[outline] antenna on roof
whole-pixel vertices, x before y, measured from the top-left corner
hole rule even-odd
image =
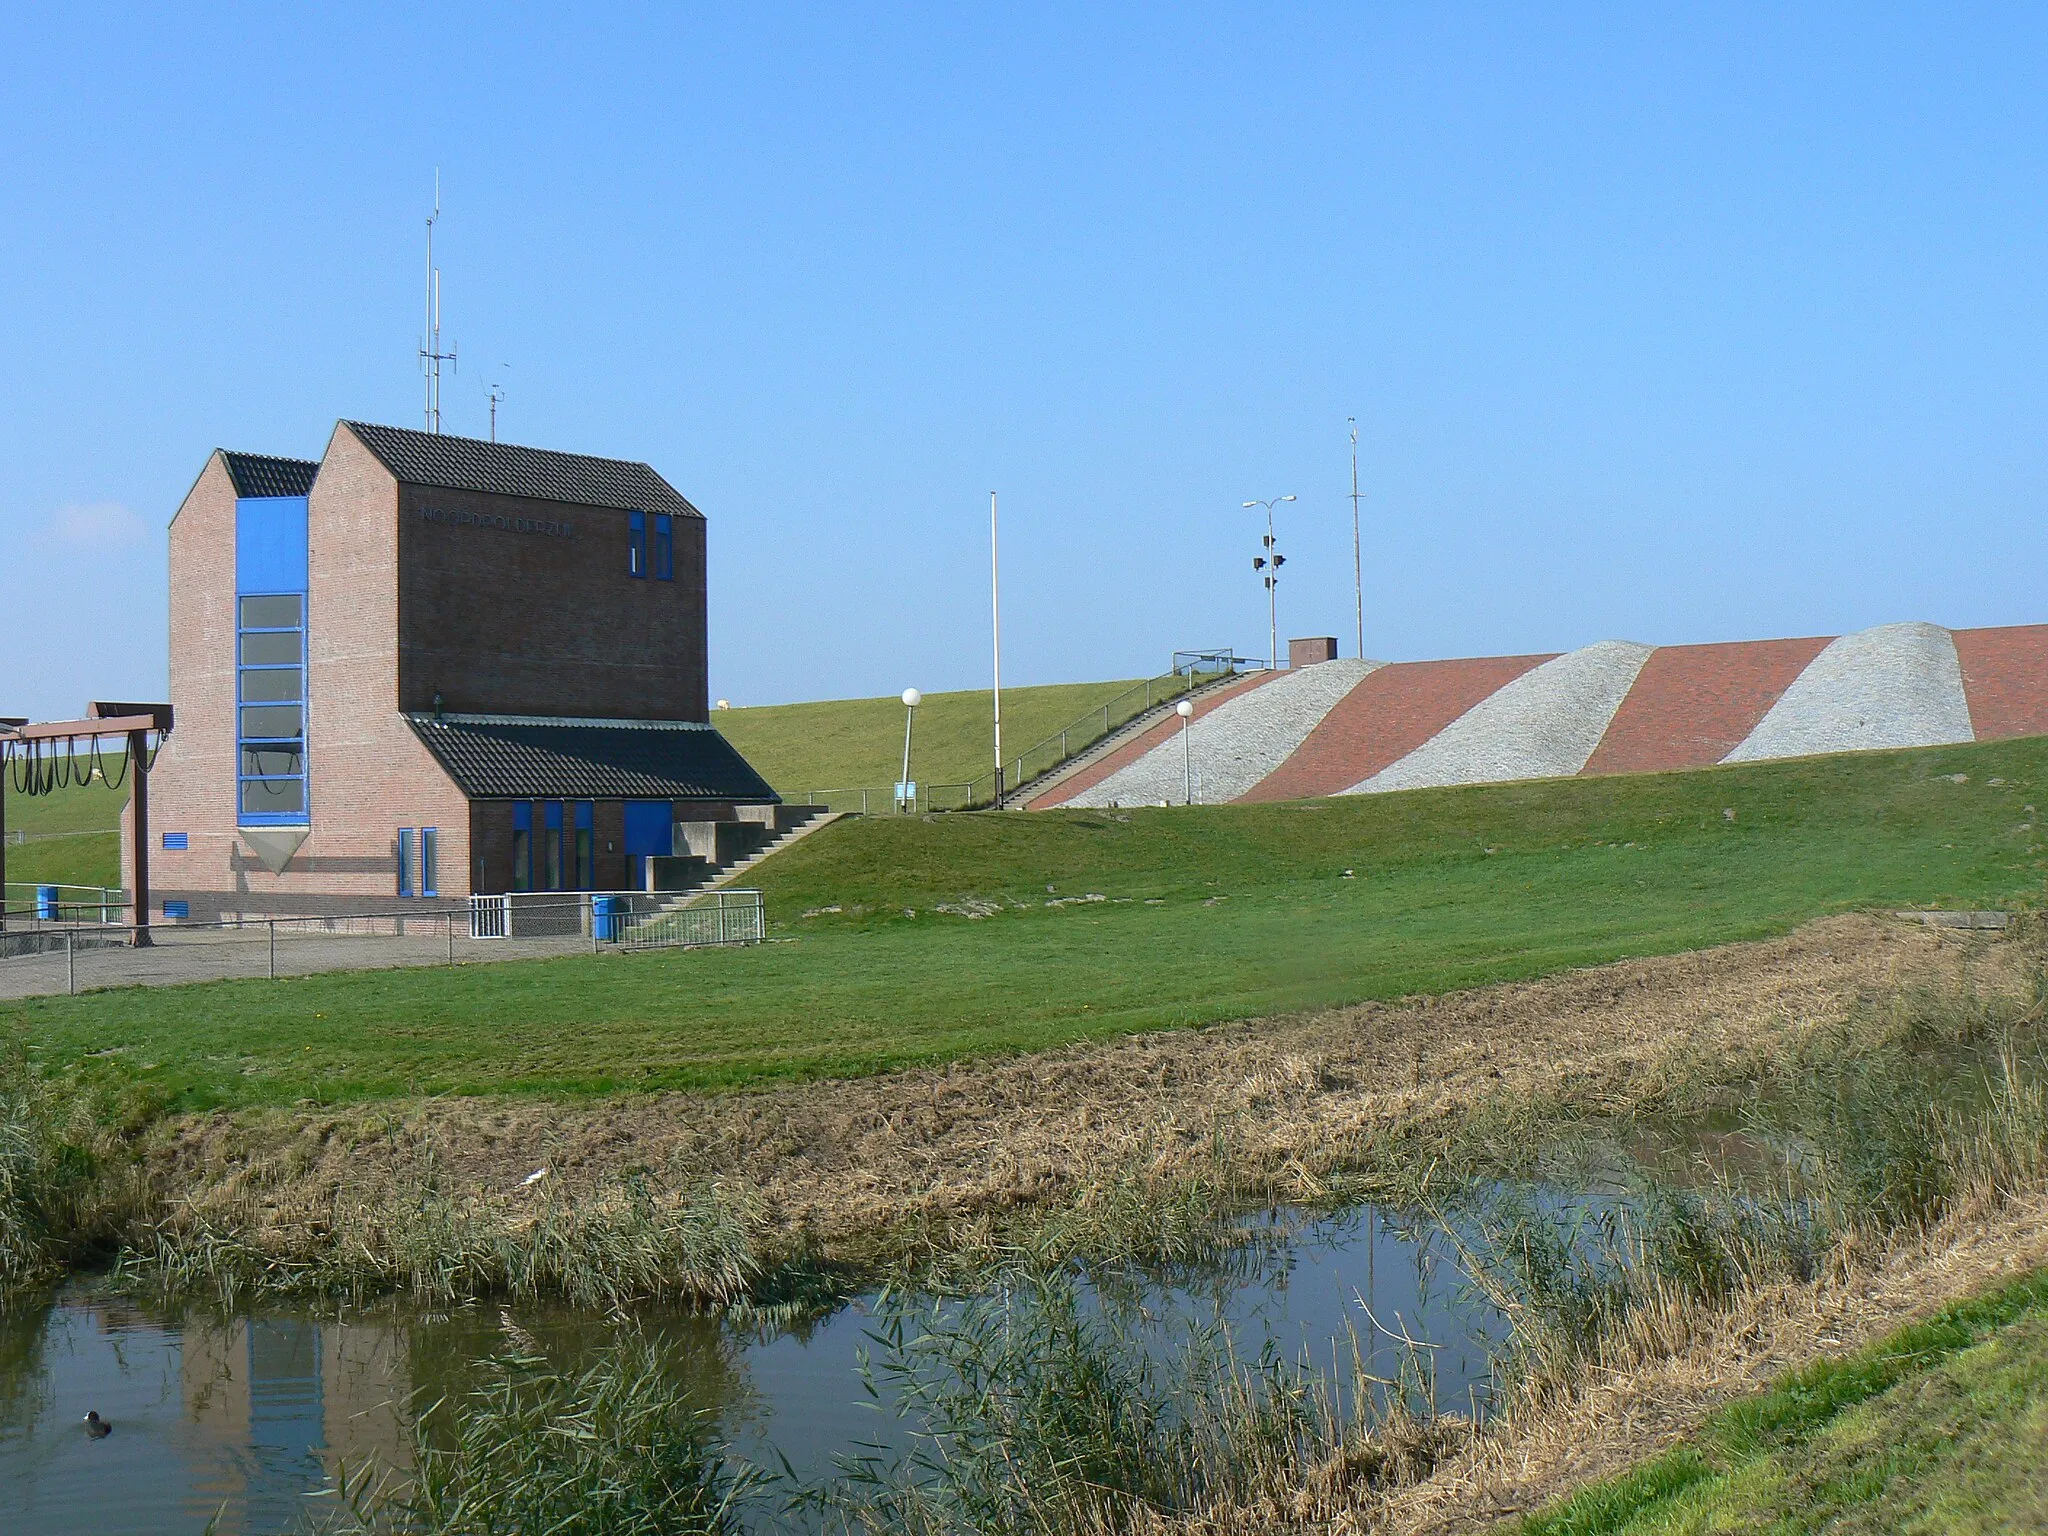
[[[425,376],[425,430],[438,435],[441,429],[440,388],[441,363],[445,361],[458,367],[456,349],[452,344],[446,353],[440,349],[440,274],[433,257],[433,234],[441,213],[440,174],[437,167],[433,210],[426,221],[426,284],[425,307],[426,331],[418,353]]]
[[[505,398],[505,387],[502,380],[494,380],[487,387],[490,415],[490,441],[496,442],[496,425],[498,404]],[[501,363],[500,369],[509,368],[509,364]]]

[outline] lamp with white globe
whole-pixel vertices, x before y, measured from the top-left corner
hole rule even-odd
[[[916,787],[910,776],[910,765],[914,711],[921,701],[921,692],[913,687],[904,690],[900,697],[906,709],[906,726],[901,778],[894,789],[898,811],[915,808]]]
[[[1193,804],[1192,789],[1190,729],[1194,706],[1190,700],[1183,698],[1175,705],[1175,713],[1181,719],[1184,762],[1184,801],[1188,806]]]

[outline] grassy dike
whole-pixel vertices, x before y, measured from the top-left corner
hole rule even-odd
[[[822,701],[716,710],[711,723],[788,799],[812,790],[893,785],[901,773],[905,717],[899,696]],[[965,783],[993,770],[991,696],[984,690],[924,694],[913,735],[912,777],[922,784]],[[1134,680],[1014,687],[1003,693],[1005,750],[1013,757],[1132,688]]]
[[[24,796],[7,789],[6,818],[7,836],[25,832],[31,841],[7,844],[7,883],[51,883],[117,887],[120,883],[119,817],[128,797],[128,786],[110,789],[102,781],[64,787],[48,795]],[[12,899],[17,907],[26,903],[26,893],[17,891]]]
[[[1522,1536],[1659,1536],[1731,1530],[1987,1533],[2044,1529],[2048,1513],[2048,1271],[2038,1271],[1906,1327],[1843,1359],[1822,1361],[1787,1376],[1761,1397],[1733,1404],[1717,1413],[1690,1442],[1620,1477],[1593,1485],[1521,1522]]]
[[[673,952],[128,990],[0,1004],[0,1021],[47,1071],[136,1075],[171,1109],[355,1103],[426,1094],[595,1096],[625,1090],[720,1090],[848,1076],[1531,978],[1632,956],[1667,954],[1784,932],[1817,915],[1866,907],[2001,906],[2036,897],[2048,868],[2032,805],[2048,788],[2048,739],[1746,766],[1688,774],[1547,782],[1269,805],[957,816],[841,823],[761,867],[776,942],[745,951]]]

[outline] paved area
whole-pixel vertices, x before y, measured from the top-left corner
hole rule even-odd
[[[1348,658],[1273,674],[1261,686],[1238,693],[1194,717],[1188,737],[1197,799],[1203,803],[1223,803],[1245,794],[1290,757],[1333,707],[1381,664]],[[1183,751],[1177,717],[1172,717],[1172,729],[1155,747],[1086,790],[1070,795],[1064,803],[1080,808],[1181,802],[1185,794]]]
[[[1372,793],[1424,787],[1571,776],[1583,769],[1653,650],[1636,642],[1602,641],[1547,661],[1501,688],[1405,757],[1352,787],[1350,793]]]
[[[1835,752],[1959,743],[1975,740],[1957,649],[1949,632],[1931,624],[1911,623],[1874,627],[1833,640],[1798,676],[1748,736],[1723,760],[1730,763]]]
[[[1254,802],[1335,795],[1386,768],[1437,735],[1453,721],[1531,669],[1555,657],[1547,654],[1390,664],[1374,671],[1326,714],[1298,751],[1243,798]]]
[[[1715,765],[1740,744],[1830,641],[1824,636],[1766,641],[1660,647],[1652,653],[1583,771],[1589,774],[1672,771]]]
[[[0,1000],[121,986],[162,985],[271,976],[273,960],[268,931],[258,928],[221,930],[164,928],[153,930],[156,942],[150,948],[90,947],[90,936],[68,957],[62,952],[0,959]],[[492,940],[472,940],[459,928],[452,941],[442,932],[386,936],[279,932],[275,947],[275,976],[295,976],[337,971],[472,964],[590,952],[590,940],[578,937]]]

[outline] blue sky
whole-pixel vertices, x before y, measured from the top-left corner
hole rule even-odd
[[[164,690],[164,525],[213,446],[315,456],[337,416],[418,424],[421,225],[440,168],[445,331],[463,360],[444,388],[447,429],[483,436],[488,382],[503,382],[506,439],[652,461],[711,517],[713,692],[742,704],[987,683],[986,492],[1004,493],[1005,679],[1038,682],[1153,672],[1180,646],[1266,647],[1249,497],[1283,494],[1281,631],[1352,641],[1346,416],[1359,417],[1365,490],[1367,653],[1393,659],[1566,648],[1606,637],[1671,642],[1825,633],[1916,617],[1960,627],[2044,620],[2046,13],[2035,7],[1541,6],[413,8],[19,9],[0,66],[0,564],[9,619],[0,711],[49,715]]]

